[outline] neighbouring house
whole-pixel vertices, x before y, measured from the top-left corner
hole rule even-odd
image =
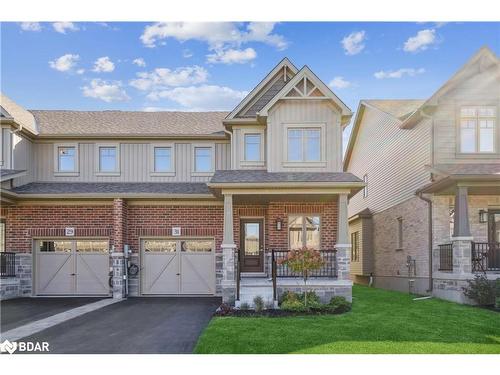
[[[348,197],[363,187],[362,179],[342,170],[342,132],[353,116],[349,108],[306,66],[299,70],[285,58],[265,77],[232,112],[156,112],[38,110],[26,111],[2,94],[2,298],[17,296],[69,296],[92,295],[113,296],[208,295],[222,296],[226,303],[251,303],[257,294],[274,304],[285,289],[301,290],[303,281],[279,262],[289,250],[306,246],[320,250],[325,264],[311,276],[308,286],[325,300],[339,294],[350,300],[352,283],[349,276]]]
[[[498,117],[500,102],[500,70],[498,57],[489,49],[484,46],[461,69],[427,100],[364,100],[360,102],[344,161],[344,170],[363,178],[366,186],[349,200],[349,225],[352,244],[351,271],[355,282],[366,283],[373,277],[372,282],[378,287],[425,294],[460,302],[467,302],[462,289],[478,272],[492,279],[500,277],[500,131]]]

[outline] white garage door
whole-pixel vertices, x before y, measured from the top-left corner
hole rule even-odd
[[[145,239],[141,241],[142,257],[142,294],[149,295],[201,294],[215,294],[215,272],[214,241],[210,239],[183,239],[179,240],[165,239]]]
[[[102,240],[38,240],[36,244],[36,289],[37,295],[106,295],[110,294],[109,279],[109,248],[108,241]]]

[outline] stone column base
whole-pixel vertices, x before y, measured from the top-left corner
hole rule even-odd
[[[123,253],[119,252],[111,253],[113,273],[112,278],[112,292],[113,298],[125,298],[125,287],[124,270],[125,258]]]
[[[223,271],[222,269],[223,276],[221,284],[223,302],[232,305],[234,305],[236,298],[236,264],[237,258],[235,255],[236,245],[232,244],[224,244],[220,247],[222,248],[223,262],[222,261]]]

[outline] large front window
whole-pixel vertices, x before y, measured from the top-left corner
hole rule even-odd
[[[100,172],[115,172],[117,169],[117,152],[116,147],[99,147],[99,168]]]
[[[305,246],[309,248],[320,250],[320,216],[311,216],[293,215],[288,217],[289,243],[290,249],[299,249]]]
[[[288,128],[287,140],[288,160],[290,162],[313,162],[321,160],[321,130],[318,128]]]
[[[460,113],[460,153],[490,153],[495,152],[496,108],[492,107],[462,107]]]

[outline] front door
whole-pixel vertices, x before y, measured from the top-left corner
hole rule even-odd
[[[263,272],[264,243],[263,240],[263,219],[241,219],[240,253],[241,261],[241,272]]]
[[[489,231],[488,235],[489,243],[500,243],[500,211],[491,211],[490,209],[489,214],[489,221],[488,223],[489,227]]]

